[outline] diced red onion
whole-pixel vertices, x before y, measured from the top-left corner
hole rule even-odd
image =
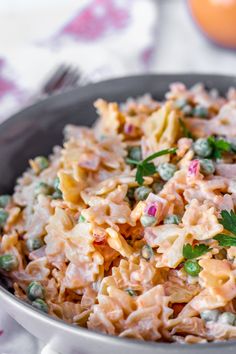
[[[155,216],[157,219],[158,224],[164,217],[165,215],[165,211],[167,204],[166,200],[158,196],[153,193],[149,193],[149,194],[145,202],[146,204],[144,211],[145,214],[151,216]]]
[[[188,169],[188,176],[190,177],[194,177],[198,175],[200,168],[200,164],[199,160],[196,159],[191,161],[189,166]]]
[[[124,126],[124,130],[125,134],[130,135],[132,134],[134,129],[134,125],[129,123],[126,123]]]
[[[152,203],[152,204],[147,205],[146,209],[145,210],[147,215],[152,216],[154,216],[155,217],[157,213],[157,204]]]

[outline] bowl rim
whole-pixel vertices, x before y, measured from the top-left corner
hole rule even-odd
[[[223,349],[229,347],[236,346],[236,340],[231,340],[215,342],[213,343],[185,344],[174,342],[170,343],[150,341],[142,341],[130,338],[125,338],[112,335],[108,335],[101,332],[97,332],[75,325],[70,324],[64,321],[44,313],[17,297],[6,289],[0,284],[0,296],[5,298],[5,301],[10,302],[13,307],[17,307],[22,311],[32,317],[41,319],[43,322],[71,333],[102,342],[110,342],[110,344],[117,345],[123,343],[127,348],[137,346],[144,349],[150,347],[157,349],[160,348],[165,349],[168,345],[168,350],[179,350],[186,351],[194,349],[202,350],[211,349],[222,347]],[[8,125],[19,119],[26,112],[37,109],[49,104],[53,104],[58,101],[61,97],[68,96],[79,93],[81,97],[88,95],[91,88],[96,87],[99,89],[99,86],[109,84],[134,80],[139,80],[151,78],[162,79],[173,79],[173,81],[184,81],[185,79],[192,78],[197,81],[194,83],[202,82],[213,79],[219,79],[234,80],[236,85],[236,76],[216,74],[212,73],[210,74],[200,73],[151,73],[139,75],[133,75],[105,80],[94,83],[90,83],[85,86],[74,88],[63,93],[59,93],[32,104],[12,115],[1,123],[0,124],[0,130],[7,129]]]

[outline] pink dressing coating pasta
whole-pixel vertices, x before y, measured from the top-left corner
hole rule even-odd
[[[1,217],[8,216],[1,222],[2,234],[0,242],[0,270],[2,275],[11,279],[16,296],[34,305],[29,295],[29,287],[34,281],[44,289],[41,299],[45,304],[49,314],[70,323],[107,334],[144,340],[187,343],[200,343],[236,338],[236,246],[223,246],[214,238],[220,234],[230,235],[220,221],[222,211],[234,212],[236,201],[236,158],[234,147],[236,135],[236,101],[232,88],[226,98],[222,98],[214,91],[207,91],[201,84],[189,89],[179,82],[171,85],[164,101],[159,102],[147,95],[142,98],[128,99],[125,104],[110,103],[100,99],[94,103],[99,116],[93,128],[70,126],[65,127],[65,142],[63,147],[55,147],[48,160],[37,158],[31,160],[29,169],[18,179],[13,196],[0,209]],[[145,175],[142,187],[137,180],[137,165],[127,160],[141,161],[159,150],[176,148],[176,154],[166,154],[149,161],[157,168],[153,173]],[[226,141],[231,147],[221,151],[218,157],[214,156],[215,147],[207,146],[210,150],[205,151],[209,136]],[[193,247],[204,245],[206,252],[188,259],[184,252],[185,245]],[[14,258],[14,264],[7,268],[5,255]],[[197,150],[196,143],[204,145]],[[196,266],[195,272],[187,266]],[[205,139],[203,144],[199,139]]]

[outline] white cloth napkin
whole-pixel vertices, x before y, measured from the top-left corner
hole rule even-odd
[[[0,120],[4,119],[21,107],[32,102],[47,75],[62,63],[71,64],[77,67],[87,76],[94,81],[105,78],[141,72],[149,68],[156,43],[156,30],[158,22],[158,8],[155,0],[49,0],[34,1],[28,0],[9,0],[0,2]],[[49,345],[40,343],[6,314],[3,309],[0,309],[0,354],[15,354],[19,352],[30,354],[55,354]]]
[[[5,2],[0,2],[0,103],[1,107],[0,116],[5,117],[19,108],[29,103],[48,75],[60,64],[74,65],[86,76],[93,81],[127,74],[138,73],[147,69],[150,64],[156,41],[156,31],[158,15],[156,0],[55,0],[35,2],[28,0],[9,0]]]

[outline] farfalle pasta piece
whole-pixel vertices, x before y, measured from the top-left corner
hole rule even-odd
[[[93,223],[94,222],[99,225],[106,224],[112,226],[110,227],[115,227],[115,224],[123,224],[127,223],[133,225],[132,221],[130,218],[131,211],[129,206],[127,202],[119,203],[114,203],[106,199],[100,198],[95,199],[97,200],[93,200],[93,205],[83,211],[83,216],[89,221]]]
[[[6,234],[2,236],[1,243],[1,250],[2,252],[6,252],[13,247],[17,245],[19,239],[19,235],[14,231],[10,234]]]
[[[203,288],[203,290],[189,302],[181,312],[178,318],[190,317],[209,309],[215,309],[224,306],[236,296],[235,276],[235,271],[231,269],[229,263],[225,260],[222,261],[214,259],[200,259],[199,264],[203,269],[199,274],[199,281]]]
[[[118,133],[120,126],[124,123],[125,119],[124,115],[120,112],[118,104],[114,102],[113,103],[109,103],[104,100],[100,99],[98,99],[94,104],[94,105],[98,112],[100,116],[100,120],[96,123],[96,129],[97,133],[104,134],[108,134],[112,135]]]
[[[124,320],[124,314],[119,302],[115,299],[105,295],[98,295],[98,304],[94,306],[93,312],[90,316],[87,323],[88,328],[94,330],[98,330],[104,333],[111,334],[118,334],[117,325],[120,329]]]
[[[170,106],[171,105],[167,104],[152,114],[143,126],[143,129],[145,136],[149,137],[153,135],[155,137],[156,141],[159,141],[165,129],[167,118],[170,112]]]
[[[108,237],[107,241],[110,247],[114,249],[118,252],[124,257],[130,258],[129,257],[132,255],[133,251],[132,247],[129,245],[122,235],[113,229],[111,228],[107,228],[106,231],[108,235]]]
[[[226,260],[221,261],[216,259],[202,259],[198,262],[203,269],[199,274],[199,278],[200,284],[208,289],[210,293],[215,295],[215,297],[222,298],[225,304],[236,296],[236,273],[229,262]]]
[[[197,183],[187,185],[185,189],[183,194],[186,201],[190,204],[191,200],[196,199],[200,202],[208,201],[218,209],[217,198],[218,197],[220,196],[219,192],[225,193],[227,191],[228,185],[226,179],[219,176],[214,176],[211,178],[206,179],[208,180],[202,180],[200,179],[195,182]]]
[[[81,182],[76,181],[71,174],[61,171],[58,175],[60,182],[60,190],[62,191],[63,197],[64,200],[69,203],[75,204],[79,204],[81,200],[80,194],[84,186],[85,185]]]
[[[166,323],[169,317],[173,312],[168,306],[169,299],[165,296],[163,287],[161,285],[157,285],[137,298],[137,310],[133,311],[128,317],[125,321],[124,326],[127,329],[121,333],[120,336],[125,337],[131,337],[144,339],[151,338],[156,341],[162,334],[161,324]]]
[[[90,259],[78,260],[75,264],[71,262],[68,266],[66,270],[65,277],[63,283],[63,287],[71,289],[82,289],[89,285],[93,282],[98,278],[100,272],[100,268],[103,264],[103,258],[99,252],[95,252],[91,255]]]
[[[218,115],[210,120],[208,123],[208,130],[212,135],[214,134],[218,134],[222,136],[234,137],[236,134],[235,120],[236,118],[236,105],[235,101],[230,101],[232,102],[227,103],[221,107],[221,108]]]
[[[80,223],[74,226],[73,222],[64,210],[56,209],[56,214],[51,219],[47,229],[48,234],[45,239],[46,243],[46,253],[50,260],[56,264],[65,264],[66,260],[71,262],[68,266],[65,273],[65,278],[63,281],[63,286],[70,288],[81,288],[96,280],[101,272],[103,272],[103,263],[104,261],[102,255],[97,251],[93,245],[94,240],[91,223]],[[54,239],[54,248],[47,246],[51,243],[51,239]]]
[[[208,337],[207,329],[203,320],[199,318],[195,317],[191,317],[193,318],[186,318],[182,319],[181,323],[177,324],[172,330],[171,334],[182,333],[189,334],[202,337]]]
[[[219,163],[216,167],[216,171],[219,176],[227,178],[231,180],[235,178],[236,172],[236,164]]]
[[[100,196],[105,195],[114,190],[117,186],[117,179],[115,178],[109,178],[111,179],[106,179],[106,180],[99,183],[92,187],[89,187],[87,188],[82,191],[81,195],[83,199],[86,204],[91,205],[91,201],[94,196]]]
[[[27,221],[24,226],[25,228],[26,233],[24,237],[26,238],[24,239],[36,238],[42,236],[46,233],[45,229],[49,219],[53,212],[53,210],[50,204],[50,199],[47,197],[43,195],[39,195],[33,209],[30,214],[27,215]],[[23,217],[26,217],[25,213],[29,211],[26,210],[25,212],[23,210]]]
[[[159,195],[163,198],[168,202],[170,208],[169,212],[171,213],[172,212],[180,215],[184,213],[185,201],[183,195],[184,192],[187,186],[187,174],[186,170],[181,170],[176,172],[172,178],[165,184]]]
[[[125,330],[120,333],[120,337],[126,337],[146,340],[148,339],[156,341],[161,338],[160,328],[162,321],[158,318],[162,308],[158,305],[150,307],[138,309],[130,314],[128,318],[125,320],[124,325]]]
[[[208,331],[208,335],[211,339],[214,338],[214,340],[222,340],[235,339],[236,337],[236,326],[212,322],[207,322],[206,325]]]
[[[223,231],[223,226],[219,222],[216,216],[216,212],[214,207],[211,207],[208,203],[200,204],[198,200],[194,199],[190,203],[182,219],[183,224],[186,229],[193,235],[195,239],[200,241],[205,240],[212,238]]]
[[[50,273],[50,271],[47,259],[46,257],[43,257],[39,259],[34,261],[32,261],[30,262],[25,269],[25,273],[28,274],[32,281],[33,280],[43,281],[47,279]]]
[[[144,259],[139,260],[132,256],[128,260],[122,259],[120,262],[118,267],[113,267],[112,272],[112,276],[105,277],[102,282],[100,287],[99,292],[106,295],[108,286],[115,286],[121,289],[126,289],[130,288],[141,292],[146,291],[150,289],[157,284],[164,281],[164,274],[152,264]]]
[[[167,103],[157,111],[152,114],[143,125],[144,136],[142,145],[143,149],[143,156],[144,158],[153,153],[160,150],[172,147],[176,141],[179,133],[179,121],[177,115],[175,111],[171,109],[170,103]],[[161,162],[169,161],[169,155],[165,155],[155,159],[155,163],[157,164]]]
[[[155,268],[153,264],[151,264],[142,258],[139,263],[139,265],[138,269],[134,269],[130,274],[130,280],[134,286],[135,285],[140,284],[143,290],[145,291],[151,288],[157,284],[163,281],[162,274],[159,270]]]
[[[198,294],[201,290],[200,286],[197,281],[197,283],[190,284],[189,282],[182,278],[180,274],[179,275],[177,270],[171,270],[169,273],[167,281],[163,284],[165,291],[166,295],[168,295],[172,304],[175,303],[185,303],[183,304],[190,302],[192,298]]]
[[[110,286],[107,288],[107,292],[109,296],[117,301],[122,309],[125,315],[128,315],[133,312],[136,308],[135,300],[126,292],[122,290],[121,290],[114,286]]]
[[[168,266],[171,268],[175,268],[183,259],[183,246],[186,242],[186,230],[177,225],[161,225],[159,226],[146,228],[144,236],[146,241],[151,247],[155,247],[159,246],[158,251],[159,253],[163,253],[162,257],[161,266]]]

